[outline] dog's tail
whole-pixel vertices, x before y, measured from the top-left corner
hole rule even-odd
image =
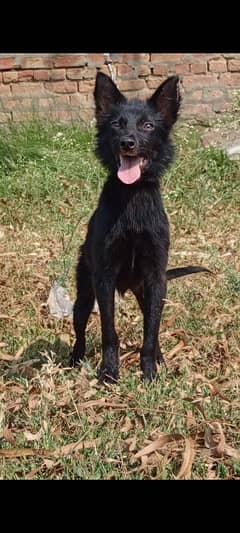
[[[210,270],[204,267],[189,265],[191,266],[184,267],[180,267],[167,270],[166,274],[167,276],[167,280],[171,280],[180,277],[190,275],[195,273],[206,272],[204,273],[214,274]]]

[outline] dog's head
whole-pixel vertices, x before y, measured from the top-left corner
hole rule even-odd
[[[97,128],[98,132],[97,141],[97,154],[113,175],[127,185],[131,185],[141,180],[155,181],[168,166],[172,159],[173,149],[169,139],[170,131],[177,118],[180,102],[179,80],[177,76],[172,76],[162,83],[150,98],[146,101],[136,100],[127,100],[108,76],[100,72],[97,75],[94,93],[96,109]]]

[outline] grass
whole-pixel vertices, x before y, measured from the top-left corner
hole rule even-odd
[[[240,469],[239,361],[240,349],[239,319],[240,267],[240,168],[219,149],[202,149],[198,126],[189,124],[180,124],[175,132],[177,155],[175,163],[163,179],[162,188],[165,205],[171,225],[171,249],[169,265],[204,264],[215,272],[215,276],[200,275],[170,282],[160,335],[167,366],[159,370],[159,381],[147,386],[141,384],[139,369],[139,351],[142,335],[142,318],[131,294],[117,304],[116,322],[121,344],[121,379],[116,387],[99,386],[95,377],[101,354],[100,316],[92,314],[88,328],[88,349],[90,357],[85,360],[80,371],[68,367],[69,348],[75,339],[71,320],[56,320],[49,315],[46,303],[53,280],[61,280],[73,300],[75,296],[75,267],[79,245],[83,242],[89,216],[95,206],[105,178],[105,172],[93,155],[94,128],[85,129],[75,124],[67,125],[34,121],[21,125],[11,124],[0,132],[0,299],[0,478],[5,479],[185,479],[239,479]]]

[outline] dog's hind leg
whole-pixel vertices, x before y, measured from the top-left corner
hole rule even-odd
[[[74,366],[85,356],[85,347],[86,343],[85,338],[85,331],[88,320],[94,304],[95,297],[90,272],[86,264],[84,256],[81,256],[79,262],[77,269],[77,298],[74,305],[73,316],[74,327],[76,335],[76,340],[71,357],[70,364]]]
[[[143,287],[139,286],[141,287],[134,287],[134,289],[132,289],[133,293],[134,294],[136,298],[140,308],[143,314],[144,314],[144,292]],[[155,356],[157,363],[162,364],[160,363],[165,363],[164,360],[163,356],[161,352],[159,344],[159,340],[157,339],[155,354]]]
[[[144,338],[143,345],[140,356],[140,364],[144,379],[151,381],[156,375],[157,369],[156,365],[157,353],[156,349],[157,345],[161,316],[164,304],[164,299],[166,296],[167,283],[165,275],[161,275],[161,277],[157,276],[154,280],[146,275],[144,282]],[[160,349],[159,351],[161,355]]]

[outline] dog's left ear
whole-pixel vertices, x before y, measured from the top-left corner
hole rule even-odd
[[[156,109],[160,113],[165,124],[170,129],[176,121],[181,101],[181,98],[179,84],[179,76],[172,76],[163,82],[154,93],[150,99],[148,99],[148,103]]]

